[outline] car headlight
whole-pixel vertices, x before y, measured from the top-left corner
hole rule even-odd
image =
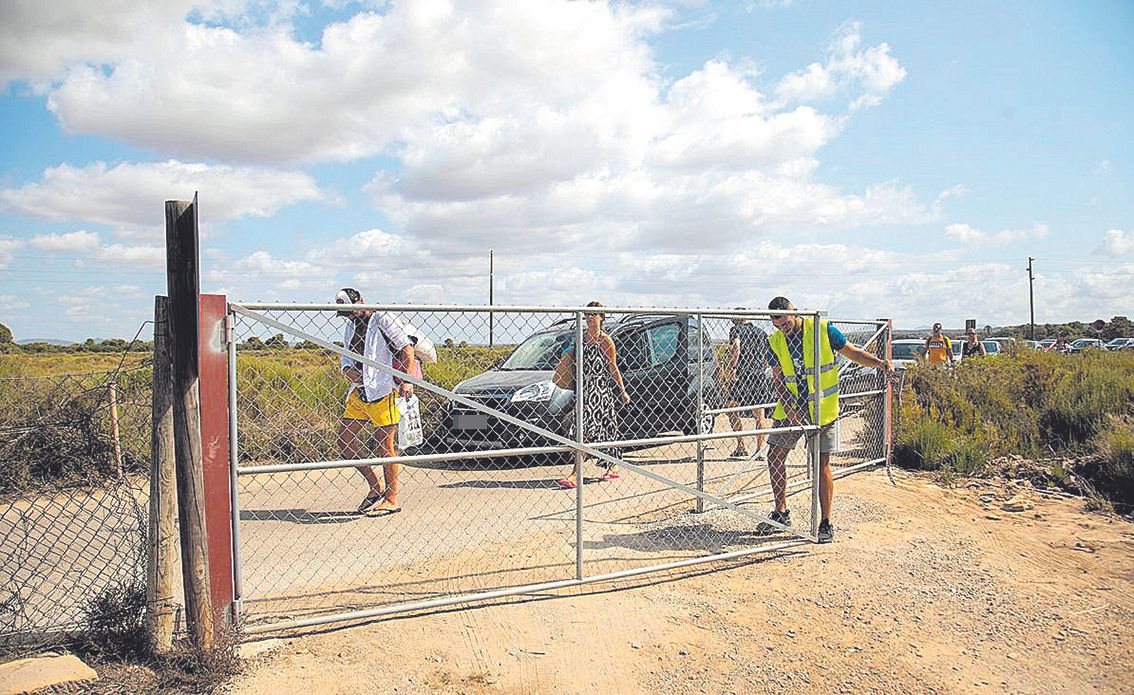
[[[541,382],[522,387],[512,395],[512,402],[541,402],[550,400],[555,388],[551,382]]]

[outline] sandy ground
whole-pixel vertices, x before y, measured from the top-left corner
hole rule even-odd
[[[779,555],[652,575],[630,580],[308,632],[285,637],[281,646],[253,661],[228,688],[233,693],[324,692],[473,693],[647,692],[651,693],[846,692],[1134,692],[1134,523],[1082,511],[1082,501],[1047,498],[1023,486],[980,483],[949,491],[932,484],[928,478],[900,474],[895,488],[880,470],[840,480],[835,513],[838,536],[833,545],[800,547]]]

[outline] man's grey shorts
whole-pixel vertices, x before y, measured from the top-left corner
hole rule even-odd
[[[820,453],[827,453],[838,450],[839,444],[839,420],[821,428],[819,436]],[[789,432],[776,432],[769,435],[767,441],[769,447],[791,450],[795,447],[799,440],[806,433],[797,431]],[[791,426],[787,420],[775,420],[773,426],[777,428]]]

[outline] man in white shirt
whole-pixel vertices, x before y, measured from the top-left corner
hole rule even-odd
[[[400,416],[395,401],[399,393],[408,400],[413,394],[413,385],[405,382],[399,383],[389,374],[357,359],[343,355],[340,361],[342,372],[350,384],[339,430],[339,442],[344,460],[363,459],[362,429],[369,423],[376,428],[380,443],[380,456],[396,456],[394,441]],[[389,313],[358,310],[337,312],[348,319],[344,328],[343,344],[346,349],[380,364],[391,366],[396,352],[404,364],[412,364],[414,359],[412,343],[401,327]],[[401,510],[397,499],[399,464],[385,464],[383,480],[379,479],[370,466],[356,468],[371,487],[358,508],[359,513],[372,509],[389,515]],[[336,304],[365,304],[359,292],[352,288],[343,288],[336,296]]]

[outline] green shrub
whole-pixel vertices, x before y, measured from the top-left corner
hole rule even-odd
[[[1063,456],[1086,455],[1105,448],[1106,467],[1087,475],[1107,496],[1120,496],[1132,488],[1129,457],[1129,416],[1134,416],[1134,352],[1109,353],[1097,351],[1069,356],[1022,350],[996,357],[966,360],[952,370],[919,364],[906,372],[895,408],[895,461],[900,465],[958,475],[978,475],[989,457],[1015,454],[1035,458],[1050,458],[1053,452]],[[1071,471],[1053,470],[1049,473],[1054,480],[1068,480]]]
[[[1096,469],[1089,473],[1096,487],[1112,492],[1113,499],[1126,504],[1134,504],[1134,417],[1113,417],[1099,436],[1098,451],[1100,455]]]

